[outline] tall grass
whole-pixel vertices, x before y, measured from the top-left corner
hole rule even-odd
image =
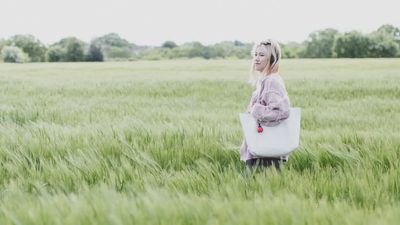
[[[400,219],[400,135],[400,61],[396,59],[331,59],[326,60],[284,60],[281,69],[293,106],[302,107],[301,147],[293,154],[281,173],[271,170],[254,173],[246,170],[239,158],[239,148],[242,138],[238,116],[247,106],[253,88],[246,84],[249,61],[214,61],[192,60],[146,62],[35,64],[0,64],[0,224],[397,224]]]

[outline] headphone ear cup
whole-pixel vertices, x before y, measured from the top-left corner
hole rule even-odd
[[[275,58],[271,53],[270,64],[271,65],[273,65],[275,62]]]
[[[270,63],[270,65],[272,65],[276,63],[277,63],[277,62],[279,59],[279,53],[276,49],[275,52],[276,56],[276,60],[274,56],[274,55],[271,54]]]
[[[276,62],[280,59],[280,55],[278,50],[276,48],[276,58],[277,56]]]

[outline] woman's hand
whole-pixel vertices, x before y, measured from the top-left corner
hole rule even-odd
[[[251,114],[254,118],[258,119],[261,119],[262,118],[266,107],[263,105],[259,103],[255,103],[251,109],[250,115]]]

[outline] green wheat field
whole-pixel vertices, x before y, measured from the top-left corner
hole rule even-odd
[[[302,108],[301,137],[300,148],[292,154],[280,174],[272,169],[256,172],[248,171],[239,159],[239,148],[243,137],[238,115],[247,108],[253,88],[247,83],[250,60],[196,60],[78,63],[0,64],[0,225],[40,224],[45,225],[70,224],[172,224],[208,224],[299,224],[398,224],[400,220],[400,59],[357,59],[295,60],[283,59],[280,72],[285,81],[292,106]]]

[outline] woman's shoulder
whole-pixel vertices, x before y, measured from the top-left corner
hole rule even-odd
[[[268,78],[264,80],[265,83],[263,84],[267,87],[274,88],[274,87],[278,88],[281,87],[285,87],[284,82],[282,78],[279,74],[275,73],[276,74],[271,74],[266,77]]]

